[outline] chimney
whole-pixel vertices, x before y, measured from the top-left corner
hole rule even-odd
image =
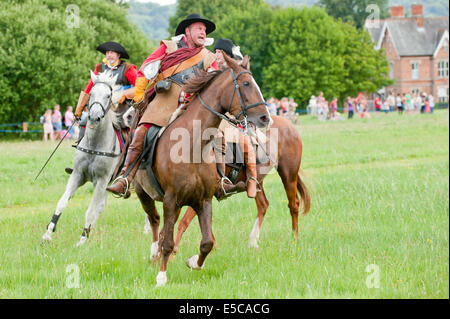
[[[423,5],[421,4],[412,4],[411,7],[411,15],[416,21],[418,28],[423,28]]]
[[[403,17],[404,15],[403,6],[392,6],[391,8],[390,6],[391,13],[391,17],[395,18],[399,17]]]

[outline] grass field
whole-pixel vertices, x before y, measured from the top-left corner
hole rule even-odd
[[[152,235],[143,234],[144,214],[135,195],[129,200],[116,199],[109,195],[108,203],[86,245],[79,248],[75,247],[83,228],[85,211],[91,198],[92,184],[80,188],[63,213],[50,245],[41,246],[40,241],[68,178],[63,169],[71,165],[74,151],[69,142],[63,144],[38,180],[32,181],[56,144],[35,141],[0,142],[0,298],[449,298],[449,113],[445,110],[429,115],[381,115],[370,119],[323,123],[306,116],[300,118],[298,128],[304,143],[302,168],[305,181],[311,191],[312,205],[310,213],[299,220],[300,238],[296,243],[291,233],[291,220],[283,187],[277,174],[269,175],[265,181],[265,188],[270,204],[261,232],[259,249],[248,248],[248,240],[256,215],[256,204],[243,193],[213,205],[213,227],[218,246],[208,257],[202,271],[192,271],[184,265],[187,258],[199,252],[200,232],[196,219],[186,233],[176,257],[168,266],[168,282],[165,287],[155,288],[155,279],[159,269],[148,261]],[[71,288],[74,270],[79,269],[79,288]]]

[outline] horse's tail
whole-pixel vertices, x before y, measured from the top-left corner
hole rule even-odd
[[[302,214],[304,215],[308,214],[309,211],[311,206],[311,198],[308,189],[306,185],[303,181],[300,176],[300,174],[298,174],[297,183],[297,189],[303,202],[303,210]]]

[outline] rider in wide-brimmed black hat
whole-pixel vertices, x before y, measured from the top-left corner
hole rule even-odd
[[[97,74],[106,71],[107,69],[111,70],[114,74],[118,74],[118,76],[116,84],[120,84],[124,86],[132,85],[134,86],[137,74],[137,70],[135,65],[122,61],[122,59],[129,59],[129,56],[125,48],[117,42],[106,42],[99,45],[96,49],[106,55],[106,56],[101,63],[95,65],[94,74]],[[90,80],[84,91],[81,91],[75,112],[75,117],[80,118],[83,110],[88,101],[90,91],[93,85],[92,79]]]
[[[107,42],[100,44],[96,49],[96,50],[101,52],[105,55],[107,51],[112,51],[116,52],[121,55],[120,56],[121,59],[129,59],[129,56],[125,48],[120,44],[116,42]]]
[[[105,56],[101,63],[96,64],[94,70],[94,74],[98,74],[107,70],[111,71],[113,75],[118,75],[116,84],[123,86],[122,97],[117,101],[121,105],[127,99],[132,99],[134,96],[134,87],[137,75],[137,69],[135,65],[122,61],[122,59],[129,59],[129,55],[124,47],[120,43],[109,41],[111,42],[105,42],[99,45],[96,50],[106,55]],[[77,119],[80,120],[82,113],[86,106],[89,100],[90,92],[93,86],[93,82],[91,78],[84,91],[81,91],[74,114]],[[75,146],[80,143],[84,135],[86,123],[85,119],[79,122],[79,129],[78,139]],[[73,170],[70,168],[66,168],[66,172],[70,174]]]
[[[176,29],[175,36],[172,40],[162,40],[159,47],[147,57],[138,71],[134,101],[137,108],[144,108],[132,141],[128,149],[124,165],[121,174],[107,190],[112,193],[126,198],[130,196],[129,187],[139,166],[141,153],[143,148],[146,133],[150,127],[155,126],[163,127],[167,125],[172,114],[180,104],[185,103],[182,87],[184,83],[200,69],[206,71],[213,69],[218,69],[214,54],[205,48],[207,35],[215,30],[215,24],[208,20],[195,13],[189,15],[179,23]],[[149,94],[145,104],[144,100],[146,89]]]
[[[225,53],[230,57],[236,60],[240,60],[244,59],[240,51],[240,47],[235,45],[234,44],[230,39],[225,38],[221,38],[216,41],[214,45],[214,50],[216,54],[216,58],[220,68],[223,68],[227,66],[222,54],[222,50]]]

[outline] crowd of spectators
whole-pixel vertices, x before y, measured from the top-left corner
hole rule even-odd
[[[431,94],[421,93],[406,93],[394,95],[393,91],[389,93],[387,97],[381,96],[376,96],[370,104],[375,112],[383,112],[387,114],[397,112],[401,115],[404,113],[433,113],[435,105],[434,98]],[[329,103],[324,97],[321,91],[317,97],[312,94],[307,107],[307,112],[312,115],[317,116],[319,120],[342,120],[343,118],[338,107],[338,100],[335,96]],[[343,113],[347,113],[347,118],[351,119],[356,115],[361,118],[370,118],[369,108],[369,101],[363,93],[360,93],[355,97],[348,96],[340,109]]]
[[[274,97],[270,97],[267,101],[267,105],[270,115],[277,115],[282,116],[289,119],[295,123],[297,119],[298,115],[296,111],[298,104],[294,100],[294,98],[290,97],[284,97],[280,100]]]
[[[54,105],[53,112],[51,109],[47,109],[42,117],[41,115],[40,121],[43,125],[43,140],[45,141],[49,140],[53,141],[61,139],[65,136],[70,139],[74,139],[76,134],[75,129],[75,125],[71,125],[74,123],[75,119],[72,106],[68,106],[63,119],[60,109],[60,105]],[[67,130],[69,130],[68,134],[66,136]]]

